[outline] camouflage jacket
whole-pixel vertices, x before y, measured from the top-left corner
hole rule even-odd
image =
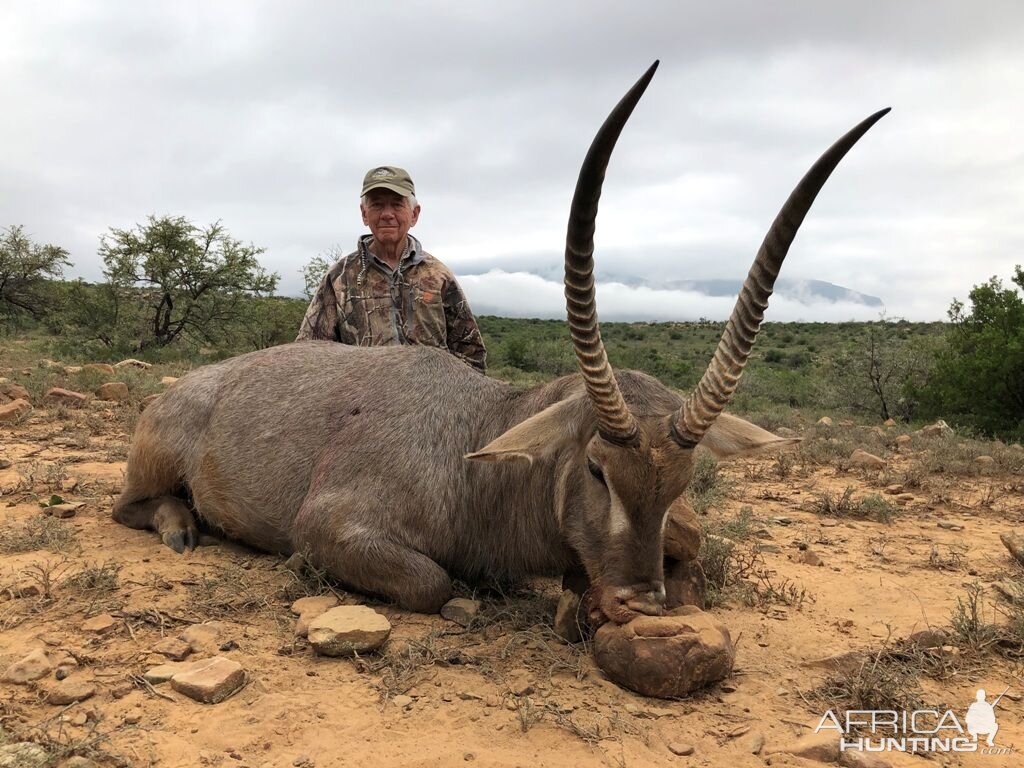
[[[395,271],[369,252],[370,234],[360,238],[356,251],[334,264],[322,280],[307,310],[296,340],[331,340],[358,346],[421,344],[446,349],[483,373],[486,363],[486,351],[474,316],[454,276],[448,268],[422,248],[418,240],[409,235],[409,249]]]

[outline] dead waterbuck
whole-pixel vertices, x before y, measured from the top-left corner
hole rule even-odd
[[[762,244],[711,363],[694,391],[684,398],[645,373],[611,370],[598,328],[593,279],[593,232],[605,169],[620,132],[653,75],[656,63],[620,101],[599,131],[583,163],[570,212],[564,265],[568,318],[580,372],[524,391],[481,375],[443,350],[423,347],[358,348],[329,342],[297,342],[241,356],[191,372],[147,409],[139,421],[129,453],[125,490],[114,505],[114,518],[125,525],[156,530],[167,545],[180,552],[196,545],[196,516],[250,546],[283,554],[298,552],[352,588],[389,597],[410,610],[435,613],[451,595],[451,575],[471,582],[560,573],[582,566],[591,581],[594,609],[617,623],[663,610],[662,533],[668,507],[687,488],[698,443],[722,458],[791,442],[722,412],[734,392],[756,336],[781,263],[816,194],[845,153],[887,110],[871,116],[846,134],[817,161],[785,203]]]

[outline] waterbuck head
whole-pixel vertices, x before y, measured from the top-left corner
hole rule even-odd
[[[598,328],[593,271],[593,235],[604,174],[618,136],[655,72],[657,61],[618,103],[598,132],[583,163],[571,206],[565,256],[565,288],[569,325],[582,381],[576,392],[512,428],[468,458],[491,461],[513,459],[553,459],[556,503],[563,533],[579,555],[595,588],[597,607],[605,618],[624,623],[640,613],[658,614],[664,602],[662,532],[670,505],[685,489],[693,474],[694,449],[701,444],[722,459],[791,443],[741,419],[722,413],[734,393],[749,356],[783,260],[814,198],[844,155],[887,109],[864,120],[828,149],[796,186],[764,238],[712,360],[695,389],[685,398],[648,376],[634,372],[613,373]]]

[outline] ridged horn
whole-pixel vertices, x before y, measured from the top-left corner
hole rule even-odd
[[[621,131],[652,78],[658,65],[656,60],[614,108],[597,133],[583,162],[572,201],[567,231],[565,258],[565,290],[568,320],[575,353],[588,393],[598,417],[598,431],[604,439],[620,444],[629,444],[637,438],[638,426],[618,387],[600,335],[596,309],[593,261],[595,222],[605,173],[610,157]]]
[[[672,436],[681,446],[691,447],[697,444],[731,399],[750,354],[783,261],[798,229],[820,190],[840,161],[859,139],[882,117],[890,111],[887,107],[865,119],[841,138],[824,153],[801,180],[783,206],[765,237],[743,286],[724,333],[709,366],[696,387],[673,418]]]

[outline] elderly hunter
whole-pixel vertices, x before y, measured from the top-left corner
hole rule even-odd
[[[478,325],[454,276],[446,266],[427,252],[409,232],[418,220],[420,209],[411,177],[404,169],[386,166],[372,169],[364,178],[360,206],[363,222],[372,232],[359,238],[356,251],[334,264],[321,282],[302,322],[297,340],[331,340],[358,346],[409,344],[429,345],[446,349],[483,373],[487,357]]]

